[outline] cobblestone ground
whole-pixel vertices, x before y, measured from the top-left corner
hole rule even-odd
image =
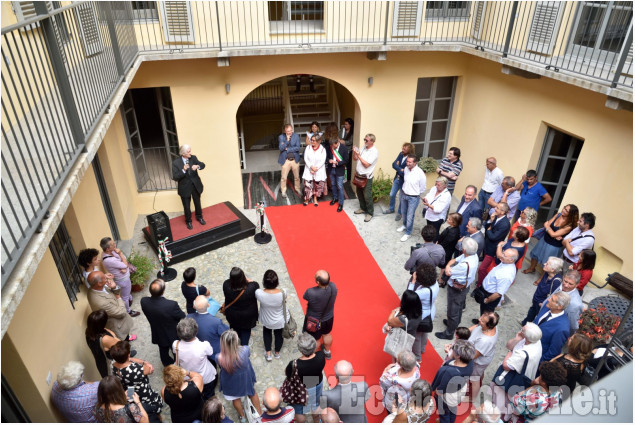
[[[272,269],[278,273],[281,285],[289,293],[288,308],[296,321],[301,324],[304,316],[299,299],[291,282],[274,234],[272,242],[266,245],[259,245],[249,238],[172,266],[178,273],[177,278],[166,285],[165,297],[177,301],[185,312],[185,301],[180,290],[182,272],[189,267],[197,268],[197,281],[210,289],[213,298],[223,303],[222,284],[233,266],[241,267],[249,277],[260,283],[265,270]],[[399,296],[405,289],[409,275],[402,267],[410,254],[410,246],[421,241],[420,231],[425,222],[421,215],[421,205],[417,211],[412,237],[405,243],[400,242],[401,234],[395,231],[400,224],[394,221],[395,214],[382,215],[386,205],[376,205],[374,218],[368,223],[363,222],[363,215],[354,215],[353,211],[359,207],[356,199],[345,203],[344,210],[349,216],[389,282]],[[538,274],[528,275],[518,273],[516,281],[506,295],[507,303],[498,309],[500,316],[499,335],[496,353],[490,367],[485,371],[484,384],[488,383],[506,354],[505,343],[520,330],[520,322],[527,312],[534,290],[532,282],[538,278]],[[259,323],[253,330],[250,342],[251,359],[257,378],[256,391],[260,397],[268,386],[280,386],[284,379],[284,368],[289,361],[300,356],[294,341],[286,340],[281,351],[281,359],[265,362],[262,327]],[[133,343],[133,348],[137,350],[137,356],[153,364],[156,370],[150,377],[152,387],[158,392],[163,385],[161,364],[157,346],[152,344],[149,324],[143,314],[134,319],[133,333],[138,334],[138,340]],[[139,216],[136,223],[133,240],[121,242],[120,246],[128,253],[131,246],[136,252],[152,257],[157,256],[144,240],[141,230],[145,225],[145,216]],[[446,291],[442,289],[436,301],[437,313],[434,323],[435,332],[445,328],[441,321],[446,317]],[[471,318],[478,318],[478,304],[468,296],[467,307],[463,314],[462,326],[471,326]],[[593,288],[589,284],[583,296],[586,302],[607,291]],[[431,333],[430,341],[440,356],[444,357],[443,346],[447,341],[438,339]],[[140,310],[139,299],[149,295],[147,285],[141,292],[133,294],[134,308]],[[237,414],[230,402],[226,402],[221,395],[229,416],[236,422]],[[243,214],[255,223],[257,218],[254,210],[241,210]],[[167,404],[163,411],[164,422],[170,422],[169,408]],[[395,306],[386,304],[386,317]],[[455,197],[451,210],[455,210],[459,202]],[[328,203],[321,203],[319,208],[329,208]],[[337,351],[337,340],[332,348]],[[350,358],[351,363],[355,364],[355,358]]]

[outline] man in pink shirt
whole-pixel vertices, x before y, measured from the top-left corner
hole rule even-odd
[[[100,246],[103,250],[102,257],[102,262],[105,269],[114,276],[114,281],[121,289],[121,297],[130,316],[134,317],[139,316],[140,312],[129,309],[132,302],[131,289],[130,270],[128,261],[123,253],[116,245],[115,241],[108,237],[103,237],[100,242]]]

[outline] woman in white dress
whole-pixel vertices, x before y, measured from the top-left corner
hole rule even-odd
[[[307,206],[312,197],[315,208],[318,207],[317,198],[324,194],[326,186],[326,172],[325,168],[326,154],[326,150],[321,144],[321,137],[318,135],[313,135],[310,140],[312,145],[306,147],[304,154],[305,167],[303,177],[305,182],[304,187],[304,200],[303,205]]]

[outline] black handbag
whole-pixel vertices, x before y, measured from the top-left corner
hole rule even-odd
[[[429,333],[433,331],[433,322],[430,314],[421,320],[417,328],[417,332]],[[430,288],[426,288],[430,291],[430,308],[432,308],[432,292]]]
[[[477,303],[482,304],[483,304],[485,299],[489,296],[485,291],[482,286],[478,287],[474,290],[474,298]]]
[[[523,350],[526,356],[523,365],[522,369],[519,373],[513,370],[505,371],[502,365],[498,368],[492,381],[498,386],[504,388],[506,393],[512,395],[525,389],[531,385],[532,380],[525,375],[525,373],[528,363],[528,353]],[[511,388],[513,390],[513,394],[509,393]],[[504,375],[503,377],[503,372],[508,372]]]

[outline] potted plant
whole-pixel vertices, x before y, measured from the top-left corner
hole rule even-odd
[[[593,341],[594,345],[598,345],[606,343],[610,340],[615,333],[620,323],[620,318],[608,312],[602,304],[599,304],[597,308],[589,308],[583,312],[579,320],[579,327],[577,332],[586,335]]]
[[[437,167],[438,169],[438,161],[435,159],[431,157],[423,157],[419,160],[418,164],[421,169],[427,174],[432,173],[436,173]]]
[[[128,259],[130,264],[134,265],[137,269],[135,273],[131,273],[130,277],[132,285],[132,292],[139,292],[144,288],[155,266],[151,259],[143,255],[135,253],[133,249]]]
[[[381,200],[389,198],[392,187],[393,180],[385,175],[382,170],[379,170],[374,176],[372,184],[372,190],[373,202],[378,202]]]

